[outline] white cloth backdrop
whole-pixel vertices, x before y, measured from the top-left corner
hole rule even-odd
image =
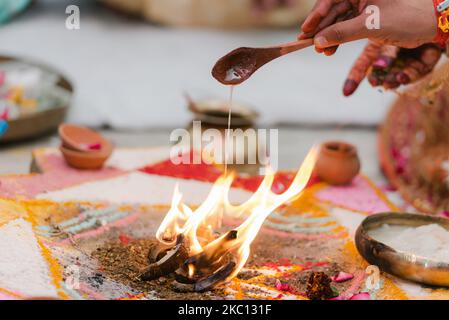
[[[65,28],[65,6],[78,1],[52,1],[40,1],[32,9],[9,24],[0,28],[0,53],[14,54],[37,59],[52,65],[65,73],[76,85],[76,96],[69,120],[93,126],[110,125],[116,128],[143,128],[185,125],[190,116],[186,109],[183,93],[190,92],[194,96],[216,96],[228,99],[229,89],[218,84],[209,74],[216,59],[238,46],[262,46],[291,41],[296,37],[296,31],[243,31],[228,32],[205,30],[185,30],[156,26],[114,14],[100,7],[92,1],[79,1],[81,12],[81,30],[70,31]],[[245,84],[235,89],[235,99],[247,102],[255,106],[262,115],[261,122],[265,124],[286,123],[310,123],[314,124],[331,123],[372,125],[380,122],[393,98],[392,94],[382,93],[372,89],[365,83],[357,94],[349,99],[342,97],[341,89],[346,73],[364,44],[359,42],[344,46],[331,58],[316,54],[312,48],[276,61],[258,72]]]

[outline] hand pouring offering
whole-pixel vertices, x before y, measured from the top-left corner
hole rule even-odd
[[[259,48],[252,48],[244,47],[236,49],[220,59],[215,65],[212,71],[213,77],[221,83],[227,85],[238,85],[250,78],[254,72],[255,72],[264,65],[280,57],[293,52],[312,46],[315,40],[311,39],[306,39],[273,47]]]

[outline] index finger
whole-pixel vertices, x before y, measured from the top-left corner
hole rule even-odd
[[[303,33],[307,34],[308,33],[313,33],[317,28],[321,22],[327,15],[333,6],[346,0],[318,0],[306,19],[301,28]]]

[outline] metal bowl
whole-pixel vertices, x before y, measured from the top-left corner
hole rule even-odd
[[[195,120],[198,120],[211,127],[225,128],[228,126],[229,108],[229,101],[217,99],[207,99],[195,101],[188,97],[188,108],[195,116]],[[252,107],[242,103],[234,101],[232,105],[232,118],[231,127],[235,128],[250,127],[254,126],[255,123],[259,117],[259,115]]]
[[[401,278],[428,285],[437,286],[449,286],[449,264],[444,262],[439,262],[409,253],[400,252],[374,239],[368,234],[370,230],[376,229],[385,224],[391,225],[411,227],[417,227],[430,224],[437,224],[449,231],[449,219],[440,217],[403,213],[383,213],[370,216],[365,219],[359,227],[356,233],[355,240],[356,245],[359,252],[368,262],[379,267],[383,271],[392,274]]]
[[[64,120],[69,109],[69,105],[63,105],[50,109],[22,116],[17,119],[11,120],[8,121],[9,127],[7,131],[0,139],[0,144],[24,140],[32,138],[36,138],[48,133],[54,132]],[[15,61],[21,61],[40,68],[46,70],[50,71],[59,75],[59,80],[57,85],[62,88],[73,94],[73,87],[69,80],[53,69],[43,64],[34,62],[27,59],[20,59],[12,57],[0,55],[0,62]]]

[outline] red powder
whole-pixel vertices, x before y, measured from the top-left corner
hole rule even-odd
[[[282,266],[289,267],[287,266],[292,266],[292,264],[290,260],[286,258],[282,258],[279,260],[279,264]]]
[[[124,234],[120,234],[119,237],[120,242],[124,245],[125,245],[125,246],[129,244],[129,242],[133,239],[128,236]]]
[[[268,262],[264,264],[265,267],[273,269],[279,272],[281,272],[280,268],[279,270],[279,265],[273,262]]]
[[[171,160],[167,160],[157,164],[148,166],[140,170],[141,171],[150,174],[186,179],[190,179],[214,183],[223,173],[217,166],[204,163],[196,164],[173,164]],[[296,172],[277,172],[273,184],[272,191],[279,194],[285,191],[291,184],[295,176]],[[264,176],[254,176],[250,177],[236,177],[232,186],[238,188],[253,192],[257,190],[263,180]],[[309,181],[308,186],[310,186],[320,181],[320,179],[314,174]],[[190,154],[190,159],[193,159],[193,153]]]
[[[145,173],[184,179],[190,179],[207,182],[215,182],[219,178],[222,173],[216,166],[211,165],[203,163],[197,164],[174,164],[170,159],[165,161],[164,161],[157,164],[148,166],[140,170]],[[190,158],[194,157],[191,153]]]

